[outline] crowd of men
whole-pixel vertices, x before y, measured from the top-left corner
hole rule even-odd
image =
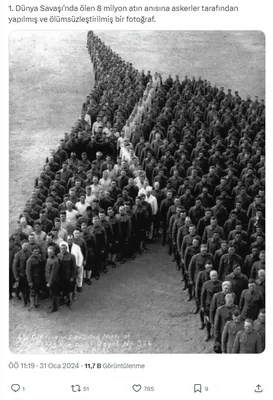
[[[214,351],[226,353],[261,353],[265,347],[265,103],[257,98],[242,100],[238,92],[223,91],[204,79],[168,77],[164,82],[160,74],[140,72],[114,52],[90,30],[87,39],[87,47],[94,67],[95,85],[83,104],[79,118],[69,134],[65,133],[56,150],[51,150],[43,168],[35,180],[34,189],[19,218],[15,233],[10,236],[10,298],[16,297],[32,310],[38,309],[41,299],[50,296],[52,303],[51,312],[57,311],[63,303],[71,308],[77,292],[81,292],[84,284],[89,285],[112,267],[141,255],[150,243],[166,245],[177,270],[181,271],[182,289],[188,291],[188,300],[197,303],[194,313],[200,315],[200,329],[206,328],[206,341],[214,337]]]

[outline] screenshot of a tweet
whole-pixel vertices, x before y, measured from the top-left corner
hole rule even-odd
[[[272,261],[270,252],[271,190],[270,184],[272,139],[265,133],[272,128],[269,115],[272,59],[272,31],[269,18],[271,9],[266,1],[221,0],[149,1],[30,1],[1,1],[1,97],[3,194],[1,198],[2,221],[1,340],[1,398],[7,400],[266,400],[272,398],[270,359],[272,352],[272,294],[266,283],[272,279],[272,271],[264,266]]]

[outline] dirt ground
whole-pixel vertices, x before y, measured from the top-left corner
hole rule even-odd
[[[10,350],[16,353],[210,353],[212,343],[205,344],[203,340],[204,333],[198,329],[198,317],[192,314],[194,304],[186,302],[186,294],[181,289],[180,275],[166,254],[166,248],[154,243],[144,255],[109,272],[90,287],[86,287],[75,303],[72,311],[63,306],[58,313],[48,315],[48,302],[43,304],[40,311],[27,312],[17,300],[10,301]],[[55,147],[64,132],[68,131],[78,116],[83,101],[93,85],[92,70],[86,46],[86,32],[15,32],[10,37],[10,229],[14,228],[17,218],[33,186],[34,179],[43,166],[43,162],[51,147]],[[265,97],[265,60],[264,37],[261,32],[227,32],[139,31],[125,32],[95,32],[126,60],[132,62],[137,68],[161,72],[165,78],[168,73],[172,74],[201,76],[215,84],[236,90],[244,97],[248,95]]]
[[[10,77],[10,169],[10,191],[9,195],[10,209],[10,231],[16,224],[17,218],[34,185],[34,179],[42,168],[50,148],[54,148],[66,132],[70,132],[70,128],[74,124],[80,113],[82,104],[86,96],[91,90],[94,83],[92,71],[92,66],[86,47],[87,32],[23,32],[12,32],[9,38],[10,61],[9,65]]]
[[[193,315],[194,304],[186,301],[186,293],[181,290],[180,274],[166,254],[166,248],[159,245],[153,245],[143,256],[112,269],[98,281],[93,281],[92,286],[85,286],[83,291],[73,305],[73,310],[69,310],[66,306],[61,306],[59,313],[48,314],[48,302],[44,303],[42,310],[31,312],[23,309],[19,301],[13,299],[10,312],[10,348],[12,352],[27,353],[138,353],[196,353],[211,352],[211,341],[207,346],[203,340],[205,333],[198,330],[198,317]]]

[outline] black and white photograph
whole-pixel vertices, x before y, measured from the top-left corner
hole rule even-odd
[[[9,342],[12,354],[175,354],[262,353],[265,349],[265,88],[265,37],[262,31],[41,31],[13,31],[9,37]]]

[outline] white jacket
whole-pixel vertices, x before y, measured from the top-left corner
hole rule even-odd
[[[146,200],[151,206],[153,215],[156,215],[158,210],[158,205],[156,197],[152,195],[151,194],[148,198],[146,195]]]
[[[74,255],[76,259],[76,263],[77,267],[81,267],[83,264],[83,257],[82,252],[80,246],[74,243],[73,242],[71,250],[71,254],[73,254]],[[69,247],[67,244],[68,250],[69,252]]]

